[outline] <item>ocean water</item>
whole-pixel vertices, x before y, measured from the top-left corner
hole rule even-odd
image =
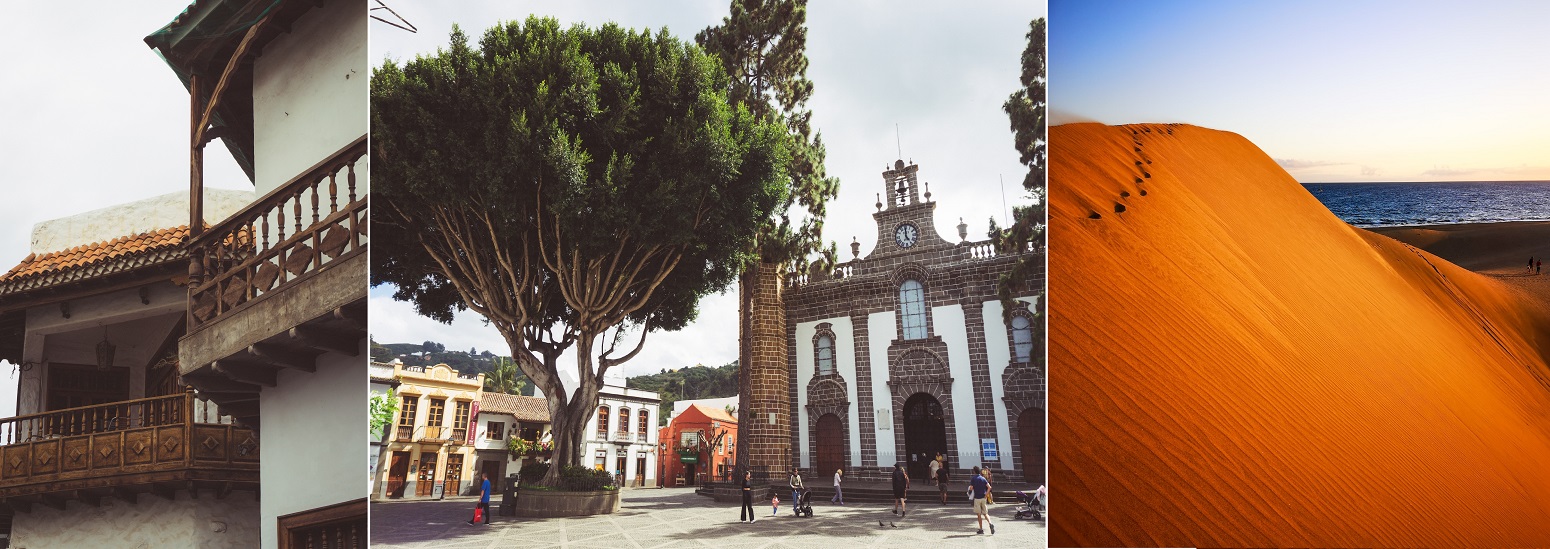
[[[1359,227],[1404,226],[1438,224],[1550,220],[1550,182],[1450,182],[1446,183],[1316,183],[1304,184],[1305,188],[1342,220]]]

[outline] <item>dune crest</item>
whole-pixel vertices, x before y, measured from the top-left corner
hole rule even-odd
[[[1073,124],[1050,128],[1050,407],[1051,545],[1129,546],[1550,546],[1550,307],[1529,295],[1407,244],[1342,223],[1259,148],[1237,134],[1190,126]]]

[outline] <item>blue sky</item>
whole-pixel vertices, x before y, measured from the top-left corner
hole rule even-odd
[[[1437,2],[1123,2],[1054,0],[1050,9],[1050,99],[1055,123],[1085,121],[1110,123],[1181,122],[1236,132],[1252,140],[1302,181],[1550,180],[1550,134],[1541,127],[1550,122],[1550,57],[1550,2],[1441,3]]]

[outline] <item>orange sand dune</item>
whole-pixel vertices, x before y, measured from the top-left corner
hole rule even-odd
[[[1235,134],[1188,126],[1075,124],[1050,129],[1050,360],[1051,544],[1123,546],[1550,546],[1550,306],[1496,280],[1464,270],[1418,248],[1342,223],[1253,144]]]

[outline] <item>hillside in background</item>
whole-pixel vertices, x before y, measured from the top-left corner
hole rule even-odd
[[[665,425],[667,415],[672,409],[673,403],[679,400],[729,397],[738,395],[738,362],[734,361],[719,367],[709,367],[701,365],[670,370],[663,370],[657,374],[632,377],[626,380],[627,387],[656,392],[660,395],[662,411],[660,425]]]

